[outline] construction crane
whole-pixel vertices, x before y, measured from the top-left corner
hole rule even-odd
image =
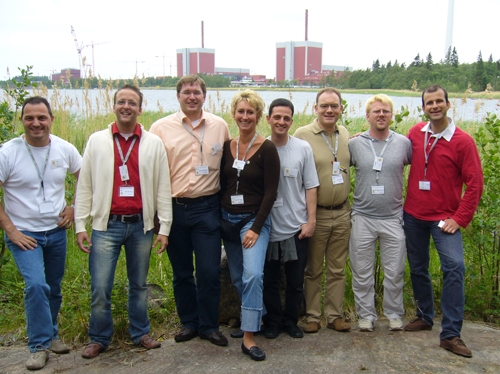
[[[76,35],[74,28],[71,25],[71,31],[75,44],[77,50],[80,68],[80,71],[82,75],[82,78],[85,78],[85,65],[84,59],[82,56],[82,51],[84,47],[83,43],[79,44]]]
[[[92,43],[88,45],[84,45],[87,47],[92,47],[92,74],[95,78],[96,74],[95,66],[94,53],[94,46],[100,45],[103,44],[110,43],[108,42],[94,43],[92,40]]]

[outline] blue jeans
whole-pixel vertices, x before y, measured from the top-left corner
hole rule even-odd
[[[147,311],[148,306],[147,299],[148,295],[147,280],[153,236],[153,229],[144,234],[143,222],[131,223],[123,223],[113,219],[108,222],[107,231],[92,230],[92,244],[89,260],[89,267],[91,278],[91,314],[88,334],[92,342],[98,343],[106,349],[110,343],[113,330],[111,307],[111,293],[113,287],[116,265],[123,244],[125,248],[127,274],[129,283],[128,292],[128,308],[129,332],[133,343],[138,344],[143,335],[149,334],[150,326]]]
[[[407,252],[410,269],[415,301],[417,306],[417,316],[423,319],[428,324],[432,326],[435,313],[433,291],[431,280],[429,273],[429,255],[430,235],[432,237],[440,258],[443,275],[443,285],[441,299],[441,307],[443,314],[440,339],[448,339],[456,336],[460,337],[463,322],[465,298],[464,291],[464,275],[465,271],[461,230],[457,230],[454,234],[443,233],[438,226],[439,221],[426,221],[418,219],[404,212],[404,227],[406,236]]]
[[[241,328],[243,331],[254,332],[260,331],[263,309],[263,271],[265,262],[271,224],[269,215],[262,227],[257,242],[250,248],[244,249],[241,242],[234,242],[224,241],[232,282],[237,290],[241,300]],[[230,214],[222,208],[222,218],[235,223],[249,215],[247,214]],[[245,225],[240,232],[240,239],[242,239],[255,220],[253,219]]]
[[[167,251],[173,270],[173,287],[177,310],[182,326],[191,328],[200,333],[206,335],[219,329],[220,272],[221,248],[219,201],[217,195],[204,197],[201,201],[184,204],[177,203],[176,199],[173,199],[173,221]],[[196,267],[192,264],[194,252]],[[194,275],[196,268],[196,282]]]
[[[23,250],[14,244],[5,236],[6,245],[11,252],[25,283],[25,309],[29,351],[34,352],[49,347],[52,340],[58,339],[58,331],[57,318],[62,300],[61,289],[61,282],[64,274],[66,255],[66,229],[56,228],[48,231],[38,232],[20,231],[26,235],[32,237],[38,242],[34,250]]]

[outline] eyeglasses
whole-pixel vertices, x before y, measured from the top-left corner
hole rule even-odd
[[[199,96],[203,95],[203,92],[197,91],[184,91],[180,92],[180,93],[185,96],[189,96],[193,95],[195,96]]]
[[[387,115],[392,114],[392,111],[386,110],[374,110],[376,111],[372,111],[370,112],[376,115],[381,115],[379,114]]]
[[[326,109],[332,108],[332,110],[336,110],[340,108],[340,105],[338,104],[321,104],[317,105],[323,110],[328,110]]]

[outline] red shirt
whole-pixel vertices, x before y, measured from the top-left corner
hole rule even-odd
[[[116,214],[125,215],[142,213],[142,203],[139,172],[139,146],[141,135],[141,128],[137,123],[133,135],[126,140],[119,132],[115,122],[112,127],[114,154],[114,163],[115,165],[113,179],[113,193],[110,214]],[[118,139],[122,152],[125,159],[134,138],[136,139],[129,157],[126,163],[129,176],[129,180],[125,182],[121,180],[121,176],[119,168],[123,164],[115,139]],[[127,186],[134,188],[134,197],[129,197],[120,196],[120,187]]]
[[[463,228],[467,227],[473,217],[480,200],[483,189],[483,175],[477,147],[471,136],[457,127],[449,142],[443,136],[438,140],[429,155],[426,180],[430,182],[430,190],[421,190],[418,182],[424,180],[425,159],[424,154],[424,146],[425,132],[421,131],[426,124],[422,121],[409,130],[408,137],[412,143],[412,159],[404,211],[418,219],[428,221],[438,221],[451,217]],[[436,138],[429,136],[427,150]],[[466,186],[465,191],[462,195],[464,185]]]

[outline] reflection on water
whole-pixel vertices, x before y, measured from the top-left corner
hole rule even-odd
[[[70,110],[76,114],[87,115],[86,111],[101,113],[111,112],[112,104],[112,93],[102,90],[90,90],[86,92],[82,90],[63,89],[58,91],[48,90],[48,95],[55,108],[62,107]],[[498,113],[500,109],[500,101],[485,99],[450,99],[451,107],[449,114],[455,121],[462,120],[482,121],[488,112]],[[313,113],[313,106],[317,92],[264,91],[258,91],[268,106],[274,99],[282,97],[289,99],[294,103],[295,111],[308,114]],[[144,95],[143,110],[171,112],[179,109],[175,90],[147,90],[142,90]],[[216,113],[229,112],[231,100],[237,90],[217,91],[209,90],[205,103],[205,109]],[[343,99],[348,102],[348,117],[365,117],[364,103],[372,94],[347,94],[342,94]],[[392,96],[395,106],[395,113],[400,112],[402,105],[410,111],[410,117],[417,118],[420,114],[417,108],[422,106],[420,97],[406,97]]]

